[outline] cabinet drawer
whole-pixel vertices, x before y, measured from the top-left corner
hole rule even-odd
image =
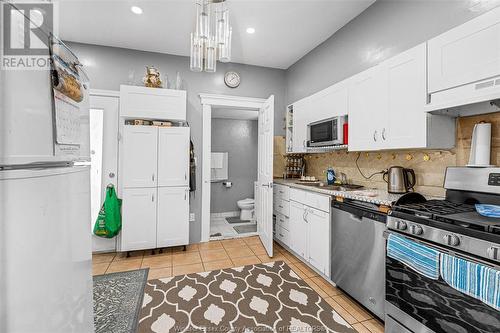
[[[274,211],[278,213],[288,217],[289,215],[289,202],[279,198],[277,198],[276,202],[275,200]]]
[[[292,200],[317,209],[321,210],[325,212],[330,212],[330,197],[326,195],[323,195],[303,190],[295,189],[290,189],[290,200]]]
[[[277,227],[280,227],[287,230],[288,232],[290,229],[290,221],[288,217],[284,215],[278,213],[277,215],[276,213],[276,223]]]
[[[284,245],[289,246],[290,238],[289,231],[277,225],[276,228],[276,238],[284,244]]]
[[[277,184],[275,184],[273,193],[278,197],[284,200],[288,201],[289,199],[289,195],[290,189],[288,186]]]

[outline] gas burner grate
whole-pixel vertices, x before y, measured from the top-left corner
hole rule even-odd
[[[412,214],[419,216],[431,218],[434,215],[448,215],[461,213],[470,212],[475,210],[474,206],[466,204],[461,204],[448,201],[444,200],[430,200],[424,203],[412,204],[407,204],[399,206],[394,207],[394,209],[400,211]]]

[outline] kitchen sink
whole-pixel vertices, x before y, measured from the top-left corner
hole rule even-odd
[[[359,190],[363,188],[363,186],[361,185],[350,184],[336,185],[329,185],[317,182],[315,183],[304,183],[300,182],[297,184],[313,187],[315,187],[328,190],[337,191],[350,191]]]

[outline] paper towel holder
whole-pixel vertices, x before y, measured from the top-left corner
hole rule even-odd
[[[471,149],[469,159],[469,163],[465,166],[473,168],[483,168],[490,167],[494,166],[490,164],[491,152],[491,123],[487,123],[483,121],[479,121],[481,122],[475,124],[474,127],[471,140]]]

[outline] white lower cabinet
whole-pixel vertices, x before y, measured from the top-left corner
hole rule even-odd
[[[294,201],[290,201],[290,248],[295,252],[302,257],[307,260],[307,226],[306,222],[304,218],[305,214],[304,205]]]
[[[289,236],[289,247],[306,261],[326,276],[330,277],[330,216],[329,211],[324,211],[292,200],[290,201]],[[328,197],[307,192],[305,197],[312,198],[317,195],[317,200],[311,200],[314,202],[321,202],[329,199]]]
[[[156,241],[157,247],[165,247],[183,245],[187,244],[189,241],[189,191],[187,187],[160,187],[158,190],[158,197],[157,224]]]
[[[329,264],[330,258],[329,254],[330,224],[330,214],[310,207],[306,207],[307,212],[306,213],[305,218],[307,222],[307,238],[308,260],[310,264],[328,276],[330,275]]]
[[[157,208],[157,188],[127,188],[123,190],[122,196],[124,204],[122,211],[122,227],[119,247],[121,251],[129,251],[156,248]]]

